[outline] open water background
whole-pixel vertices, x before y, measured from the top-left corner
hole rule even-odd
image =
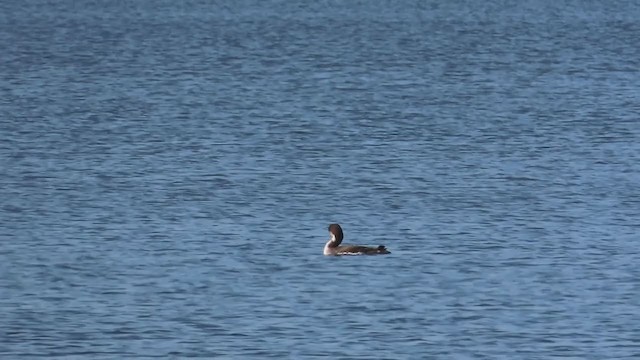
[[[640,4],[635,1],[223,1],[24,1],[0,4],[0,358],[69,359],[176,358],[349,359],[636,359],[640,357],[640,91]],[[348,243],[385,245],[393,252],[390,256],[331,258],[321,256],[330,222],[342,223]]]

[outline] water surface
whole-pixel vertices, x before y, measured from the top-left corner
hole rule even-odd
[[[399,1],[337,2],[239,1],[219,5],[204,1],[164,2],[46,2],[31,0],[3,5],[0,14],[0,292],[0,357],[5,358],[203,358],[468,359],[637,358],[640,354],[639,250],[640,184],[639,60],[640,9],[635,2],[529,1],[447,2]],[[321,256],[328,223],[342,223],[347,243],[384,244],[393,252],[390,256],[331,258]]]

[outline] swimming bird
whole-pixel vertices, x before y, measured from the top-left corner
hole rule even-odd
[[[341,226],[338,224],[330,224],[328,228],[331,237],[325,245],[324,250],[324,255],[332,255],[336,256],[341,255],[367,255],[390,254],[384,245],[374,247],[355,245],[340,245],[343,239],[343,232]]]

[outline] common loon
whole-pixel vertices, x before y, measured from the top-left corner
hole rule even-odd
[[[331,237],[324,247],[324,255],[332,255],[336,256],[341,255],[366,255],[389,254],[391,253],[382,245],[376,247],[372,247],[355,245],[340,245],[343,239],[343,231],[339,224],[330,224],[328,228]]]

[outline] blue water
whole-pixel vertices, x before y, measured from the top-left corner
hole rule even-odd
[[[0,358],[93,359],[153,358],[280,359],[616,359],[640,357],[640,89],[640,7],[636,1],[237,1],[24,1],[0,4]],[[391,256],[334,258],[321,256],[329,222],[342,223],[348,243],[388,246]]]

